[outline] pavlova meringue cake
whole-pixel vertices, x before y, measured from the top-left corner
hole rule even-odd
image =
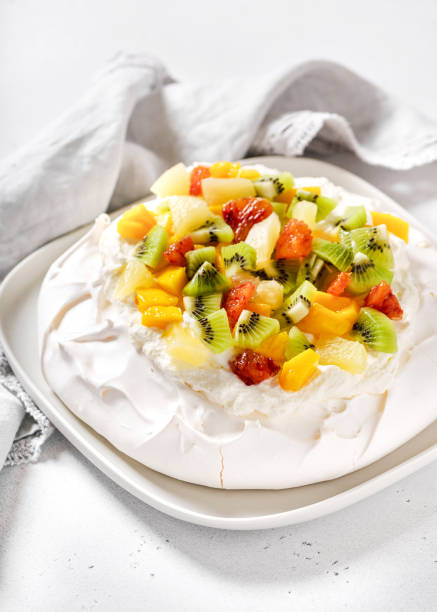
[[[40,360],[46,381],[72,412],[126,454],[153,469],[179,479],[212,487],[273,489],[300,486],[340,476],[370,464],[410,439],[437,417],[437,406],[433,392],[437,370],[437,259],[435,247],[416,227],[382,209],[379,202],[349,193],[322,177],[297,177],[263,167],[221,162],[187,167],[180,163],[164,173],[151,188],[156,198],[137,203],[112,222],[106,214],[98,217],[92,230],[52,264],[43,283],[39,303]]]

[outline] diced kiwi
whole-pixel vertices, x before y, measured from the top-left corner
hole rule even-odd
[[[160,263],[163,253],[166,249],[168,244],[168,233],[161,225],[155,225],[149,232],[136,250],[135,257],[150,267],[155,268]]]
[[[216,293],[214,294],[197,296],[195,297],[187,296],[183,298],[183,301],[185,309],[190,315],[197,319],[203,318],[220,309],[222,297],[222,293]]]
[[[274,313],[274,317],[279,321],[281,327],[288,326],[297,323],[307,315],[310,309],[312,300],[317,290],[317,288],[309,281],[305,280],[292,295],[286,299],[280,309],[279,309]]]
[[[313,239],[312,248],[313,252],[324,260],[332,264],[341,271],[347,270],[351,265],[353,258],[353,254],[351,249],[339,243],[318,238]]]
[[[253,182],[257,196],[273,200],[282,193],[287,190],[292,188],[294,184],[293,176],[288,172],[284,172],[274,176],[264,176]]]
[[[183,295],[188,296],[202,296],[225,291],[230,288],[231,284],[228,278],[222,274],[210,262],[205,261],[197,271],[193,277],[183,290]]]
[[[369,348],[376,351],[388,353],[395,353],[397,350],[397,338],[395,329],[392,321],[384,314],[372,308],[365,307],[360,310],[359,316],[352,329],[351,336],[364,344]]]
[[[288,296],[296,287],[298,281],[296,281],[299,268],[299,260],[294,260],[280,259],[271,261],[262,269],[257,271],[256,275],[263,280],[275,280],[283,286],[283,292],[284,296]]]
[[[294,326],[289,330],[288,338],[285,350],[285,359],[288,360],[294,357],[309,348],[313,349],[314,345],[308,339],[306,335],[295,326]]]
[[[348,230],[349,231],[354,229],[363,227],[367,221],[367,213],[365,207],[361,205],[357,206],[350,206],[346,208],[342,217],[337,221],[337,225],[344,230]]]
[[[189,251],[185,254],[186,264],[186,270],[187,276],[190,280],[192,278],[199,267],[206,261],[211,262],[209,263],[214,264],[216,252],[215,251],[215,247],[209,246]]]
[[[221,249],[221,253],[224,265],[226,271],[226,275],[230,277],[234,276],[243,270],[248,271],[254,270],[256,266],[256,250],[251,246],[241,241],[240,243],[226,246]]]
[[[353,249],[354,253],[362,253],[366,255],[378,265],[390,270],[394,268],[394,260],[392,251],[390,246],[387,229],[385,225],[379,225],[377,226],[361,228],[352,230],[347,237],[344,233],[340,233],[340,239],[344,244],[344,240],[350,241]]]
[[[354,258],[350,271],[351,273],[351,279],[347,287],[348,292],[356,295],[368,292],[372,287],[378,284],[383,280],[390,284],[394,273],[377,264],[362,253],[358,253]]]
[[[194,243],[201,244],[205,244],[219,242],[223,242],[227,243],[232,242],[234,236],[232,228],[218,215],[210,218],[198,229],[190,233],[190,235]]]
[[[279,331],[279,323],[276,319],[270,318],[248,310],[243,310],[237,322],[234,333],[236,344],[241,347],[246,348],[255,348],[265,339]]]
[[[353,244],[350,231],[346,231],[340,228],[338,234],[339,239],[341,244],[353,250]]]
[[[287,204],[286,203],[278,202],[272,202],[273,210],[278,216],[281,221],[285,216],[287,208]]]
[[[316,204],[318,209],[316,219],[317,223],[318,222],[326,218],[331,211],[338,205],[337,201],[331,198],[302,190],[298,190],[294,199],[290,206],[294,208],[295,203],[298,201],[304,200],[312,202]],[[287,210],[287,216],[289,213]]]
[[[197,326],[201,340],[206,344],[213,353],[220,353],[226,350],[232,346],[234,342],[231,333],[226,310],[223,308],[197,321]]]
[[[315,282],[318,278],[322,270],[325,262],[314,253],[311,253],[308,257],[304,258],[300,264],[296,280],[296,285],[300,285],[306,280],[311,282]]]

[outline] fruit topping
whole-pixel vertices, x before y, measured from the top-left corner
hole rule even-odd
[[[205,261],[198,269],[193,277],[188,284],[184,288],[182,293],[186,296],[194,296],[207,295],[224,291],[230,288],[231,283],[230,283],[229,279],[218,271],[214,265],[207,261]]]
[[[183,163],[179,163],[164,172],[155,182],[150,189],[152,193],[160,197],[164,197],[174,195],[189,195],[190,179],[188,171]]]
[[[302,221],[312,230],[315,228],[316,222],[316,218],[318,210],[316,205],[314,203],[302,200],[296,203],[292,211],[292,218]]]
[[[161,261],[162,256],[168,245],[168,234],[166,230],[159,225],[155,225],[149,232],[137,249],[135,255],[140,261],[152,268],[156,268]]]
[[[385,281],[381,281],[380,283],[371,289],[364,302],[365,306],[373,308],[380,311],[393,320],[397,320],[402,319],[403,311],[396,296],[393,293],[390,286]]]
[[[304,281],[293,294],[284,301],[280,309],[277,310],[274,314],[275,318],[279,321],[282,327],[291,325],[300,321],[307,316],[310,310],[312,300],[317,291],[316,287],[310,281]]]
[[[298,285],[302,284],[305,280],[309,281],[313,283],[317,280],[324,266],[324,261],[320,258],[314,253],[311,253],[307,258],[302,259],[299,267],[296,280],[296,284]]]
[[[288,339],[288,335],[286,331],[282,331],[267,338],[256,348],[257,352],[268,357],[269,357],[278,363],[282,363],[285,358],[285,352]]]
[[[176,306],[178,302],[178,298],[176,296],[172,295],[161,289],[157,288],[150,288],[146,289],[139,289],[136,291],[135,300],[139,310],[143,312],[151,306]]]
[[[288,172],[284,172],[276,176],[264,176],[255,181],[254,184],[255,189],[258,196],[272,200],[276,199],[279,196],[293,187],[294,183],[293,176]]]
[[[256,272],[257,276],[263,280],[274,280],[281,284],[283,289],[283,293],[285,296],[289,295],[291,291],[295,289],[297,284],[297,275],[299,268],[299,260],[293,260],[281,259],[279,260],[272,260],[263,268]]]
[[[229,364],[232,371],[239,377],[242,382],[248,386],[261,383],[263,381],[274,376],[279,372],[280,368],[272,359],[264,355],[249,349],[247,349],[233,360]]]
[[[313,349],[314,345],[308,339],[306,335],[295,326],[293,326],[290,330],[287,337],[287,341],[285,349],[285,358],[287,361],[291,359],[300,353],[310,348]]]
[[[335,266],[338,270],[343,271],[347,270],[351,265],[353,258],[353,254],[351,249],[339,243],[327,241],[320,238],[313,239],[312,248],[313,252],[315,253],[324,260]]]
[[[386,315],[372,308],[366,307],[361,309],[357,320],[353,327],[351,334],[352,338],[361,342],[369,348],[379,352],[394,353],[397,351],[397,338],[393,323]]]
[[[196,324],[199,330],[200,338],[209,348],[213,353],[220,353],[230,348],[233,344],[233,340],[230,329],[227,315],[225,310],[223,308],[197,321]]]
[[[265,199],[259,198],[242,198],[234,200],[230,200],[224,205],[222,210],[224,219],[234,231],[234,238],[235,242],[244,241],[253,225],[262,221],[270,215],[273,211],[272,203]]]
[[[392,272],[382,267],[367,256],[361,253],[357,253],[354,258],[350,271],[351,277],[348,287],[348,291],[354,295],[366,293],[374,286],[383,280],[390,284],[394,275]]]
[[[337,221],[337,225],[344,230],[351,230],[362,227],[366,224],[367,220],[367,213],[365,207],[361,205],[357,206],[351,206],[346,208],[344,212],[343,217]]]
[[[128,240],[142,240],[149,231],[156,223],[156,219],[153,214],[148,211],[142,203],[128,210],[124,214],[117,223],[117,230],[120,236]]]
[[[351,274],[346,272],[340,272],[336,277],[330,284],[327,289],[327,293],[331,294],[335,296],[342,296],[347,287],[351,279]]]
[[[197,166],[191,171],[190,178],[190,195],[197,196],[202,196],[202,186],[201,184],[202,180],[211,176],[210,168],[207,166]]]
[[[204,244],[222,242],[232,242],[234,235],[230,226],[219,216],[216,215],[211,217],[197,229],[191,233],[191,237],[196,244]]]
[[[199,267],[206,261],[212,264],[216,263],[215,262],[216,254],[216,249],[212,246],[196,249],[192,250],[186,253],[185,260],[186,258],[186,268],[187,276],[190,280],[192,278]]]
[[[183,288],[187,281],[185,269],[184,267],[169,266],[165,270],[155,277],[156,282],[165,290],[174,295],[180,296]]]
[[[239,242],[241,243],[225,246],[221,250],[221,254],[226,275],[231,278],[236,275],[241,271],[250,271],[255,269],[256,263],[256,252],[253,247],[243,242]]]
[[[171,358],[180,363],[199,367],[206,363],[210,357],[210,351],[200,339],[192,330],[181,323],[174,323],[165,333],[166,348]]]
[[[251,310],[250,311],[266,317],[270,317],[272,312],[272,308],[269,304],[261,303],[250,302],[247,306],[247,310]]]
[[[149,269],[141,262],[137,260],[133,260],[128,262],[120,276],[115,294],[116,299],[121,300],[133,293],[137,288],[141,287],[146,288],[155,286],[155,282]]]
[[[246,308],[253,296],[255,291],[255,285],[251,282],[245,282],[227,292],[224,297],[223,306],[227,313],[231,329],[233,329],[242,311]]]
[[[194,244],[192,238],[188,236],[170,245],[168,249],[163,254],[170,264],[178,266],[185,266],[186,262],[185,255],[190,250],[194,249]]]
[[[310,254],[312,246],[312,237],[310,228],[303,222],[295,219],[291,219],[282,230],[277,241],[275,253],[275,259],[297,259],[308,256]]]
[[[270,260],[280,233],[280,222],[278,216],[274,213],[273,213],[262,221],[252,226],[246,238],[245,242],[254,248],[256,252],[256,268],[259,269],[263,268],[269,264]]]
[[[244,178],[217,178],[211,177],[202,180],[202,192],[208,206],[217,206],[225,203],[232,199],[236,199],[249,197],[254,197],[256,194],[255,189],[251,180]]]
[[[316,336],[341,336],[349,332],[352,328],[357,319],[359,311],[359,307],[356,301],[350,298],[338,298],[322,292],[317,292],[313,297],[313,301],[309,313],[304,319],[299,322],[299,328],[306,333],[310,333]]]
[[[279,375],[279,385],[286,391],[291,391],[295,392],[299,390],[307,383],[317,370],[317,366],[319,361],[319,357],[312,348],[308,348],[291,359],[285,362]]]
[[[220,293],[213,294],[194,297],[187,296],[183,298],[183,301],[185,309],[190,315],[197,319],[203,318],[220,309],[222,298],[222,294]]]
[[[319,194],[312,191],[298,190],[294,199],[291,205],[290,204],[292,211],[297,202],[302,201],[308,201],[316,204],[318,210],[317,212],[316,221],[318,222],[326,218],[331,211],[338,205],[337,201],[327,197],[319,195]]]
[[[241,167],[238,173],[238,177],[253,180],[251,181],[258,179],[261,175],[258,170],[249,168]]]
[[[182,320],[182,313],[180,308],[173,306],[150,306],[145,308],[142,314],[142,325],[149,327],[157,327],[163,329],[171,323],[177,322]]]
[[[327,339],[321,343],[318,343],[316,351],[319,355],[321,365],[334,365],[353,374],[361,374],[366,369],[367,363],[367,352],[365,348],[360,342],[348,340],[338,337],[336,338]]]
[[[255,303],[268,304],[271,308],[276,309],[281,306],[283,299],[283,288],[281,284],[275,280],[262,280],[257,284],[253,300]]]
[[[353,250],[354,254],[361,253],[368,256],[377,265],[392,271],[394,263],[393,254],[390,246],[386,225],[378,225],[378,226],[355,229],[349,232],[340,232],[340,241],[346,246],[350,246]]]
[[[240,164],[238,162],[220,161],[213,163],[210,167],[210,175],[215,178],[234,178],[238,176],[240,168]]]
[[[235,340],[237,345],[244,348],[256,348],[262,341],[270,336],[279,332],[279,322],[275,319],[247,310],[243,310],[238,319],[234,332]]]
[[[374,225],[385,224],[389,232],[397,236],[403,240],[408,243],[409,228],[409,224],[405,221],[396,216],[392,215],[388,213],[381,213],[375,211],[371,213],[372,219]]]
[[[187,235],[201,226],[213,216],[204,200],[198,197],[190,196],[171,196],[166,199],[170,209],[174,230],[177,238],[181,238]]]

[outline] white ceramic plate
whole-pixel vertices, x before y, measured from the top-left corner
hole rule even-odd
[[[179,481],[153,471],[123,454],[70,412],[67,408],[51,391],[42,376],[39,364],[37,340],[37,298],[41,281],[52,262],[89,228],[82,228],[50,243],[26,258],[5,279],[0,291],[0,340],[13,368],[26,390],[59,430],[94,464],[122,487],[152,506],[170,515],[193,523],[226,529],[257,529],[277,527],[305,521],[336,511],[367,497],[437,459],[437,421],[400,448],[368,467],[334,480],[292,489],[265,491],[231,491],[212,489]],[[324,162],[302,158],[263,157],[250,160],[283,170],[289,170],[297,176],[326,176],[332,181],[355,193],[380,199],[388,211],[400,213],[427,234],[426,230],[404,210],[367,182],[344,170]]]

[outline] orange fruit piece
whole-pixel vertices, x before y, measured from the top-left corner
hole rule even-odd
[[[133,240],[137,241],[143,239],[153,226],[156,225],[156,219],[152,213],[148,211],[142,203],[125,212],[117,224],[117,231],[122,237],[128,240]]]
[[[168,325],[182,320],[182,313],[180,308],[173,306],[150,306],[143,311],[142,318],[142,325],[149,327],[157,327],[163,329]]]
[[[305,385],[316,371],[319,361],[319,357],[313,349],[309,348],[284,363],[284,364],[279,375],[279,383],[282,388],[287,391],[298,391]]]
[[[389,231],[403,240],[408,244],[409,228],[409,224],[402,219],[396,216],[392,215],[388,213],[384,213],[373,211],[371,213],[373,224],[376,225],[385,224],[388,230]]]

